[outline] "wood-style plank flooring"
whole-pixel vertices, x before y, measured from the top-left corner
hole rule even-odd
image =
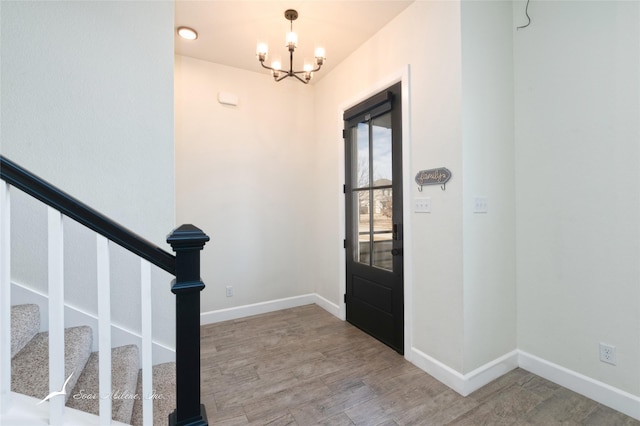
[[[516,369],[467,397],[461,396],[408,362],[403,357],[351,325],[336,318],[315,305],[300,307],[242,319],[203,326],[201,332],[202,403],[206,406],[209,425],[509,425],[640,425],[640,422],[521,369]]]

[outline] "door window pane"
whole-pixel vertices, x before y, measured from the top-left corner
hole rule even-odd
[[[383,269],[392,270],[393,266],[391,251],[393,247],[392,231],[393,227],[392,217],[393,205],[392,188],[386,188],[384,189],[378,189],[373,191],[373,244],[372,265]]]
[[[352,186],[355,188],[369,187],[369,128],[368,123],[364,122],[365,123],[359,123],[357,127],[352,127],[352,136],[357,141],[353,145],[355,152],[352,153],[355,160],[355,166],[353,169],[355,174],[352,178]]]
[[[371,264],[370,259],[371,252],[370,247],[370,216],[370,198],[368,189],[354,192],[354,202],[356,205],[354,211],[357,211],[356,217],[357,221],[355,228],[357,229],[358,242],[355,248],[354,259],[355,261],[369,265]]]
[[[378,189],[373,191],[374,197],[373,209],[374,225],[373,232],[385,232],[383,231],[391,232],[392,228],[393,197],[392,188],[386,188],[384,189]]]
[[[374,237],[375,237],[373,245],[372,264],[376,267],[391,271],[393,270],[393,257],[391,253],[393,246],[392,233],[386,233],[384,234],[375,234]]]
[[[373,186],[383,186],[392,184],[392,141],[391,118],[391,113],[389,112],[372,119],[372,140]]]

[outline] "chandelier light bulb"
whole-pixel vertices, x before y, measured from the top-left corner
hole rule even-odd
[[[292,31],[287,33],[286,38],[286,45],[289,49],[298,47],[297,46],[298,40],[298,35],[294,32]]]
[[[257,51],[257,55],[258,59],[261,63],[266,59],[268,51],[268,47],[266,43],[258,43],[256,51]]]
[[[281,70],[281,62],[276,60],[274,60],[271,64],[271,68],[278,71]]]
[[[319,67],[323,65],[325,60],[326,60],[325,56],[325,52],[324,48],[320,47],[317,47],[315,53],[315,58],[317,66]]]
[[[256,51],[257,51],[257,54],[263,54],[266,56],[268,52],[268,45],[265,43],[258,43]]]
[[[309,82],[311,80],[312,76],[313,66],[310,64],[305,64],[303,70],[304,68],[304,78],[306,82]]]

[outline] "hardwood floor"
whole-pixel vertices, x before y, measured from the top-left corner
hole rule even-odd
[[[349,324],[338,319],[314,305],[300,307],[243,319],[202,326],[202,403],[206,405],[209,425],[501,425],[640,425],[633,419],[523,370],[517,369],[464,398],[408,362],[400,355]]]

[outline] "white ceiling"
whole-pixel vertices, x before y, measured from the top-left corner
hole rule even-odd
[[[298,47],[294,54],[294,69],[301,69],[305,60],[312,64],[315,47],[325,47],[327,60],[323,69],[314,76],[314,82],[339,63],[415,0],[396,0],[299,0],[277,1],[212,0],[186,1],[175,0],[175,27],[188,26],[198,31],[198,39],[191,42],[175,35],[175,53],[247,70],[269,74],[268,70],[262,69],[256,57],[257,42],[266,42],[269,46],[269,56],[265,64],[270,65],[272,59],[279,57],[284,67],[288,67],[288,51],[285,45],[285,35],[291,23],[283,17],[285,9],[296,9],[300,15],[292,25],[299,38]]]

